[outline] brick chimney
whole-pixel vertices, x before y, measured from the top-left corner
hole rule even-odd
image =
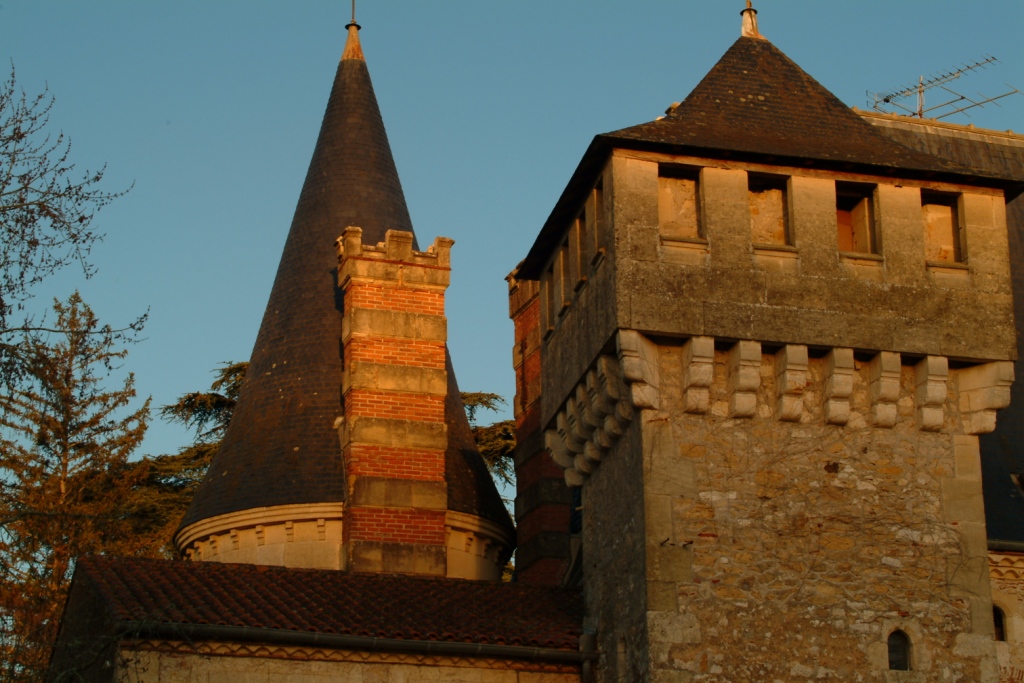
[[[445,478],[445,452],[448,441],[445,417],[445,398],[448,384],[445,357],[447,329],[443,300],[450,276],[450,239],[438,237],[426,252],[413,251],[413,233],[390,230],[381,245],[363,245],[361,228],[348,227],[339,240],[339,286],[345,299],[342,324],[344,416],[337,419],[349,495],[344,524],[345,549],[350,570],[446,575],[447,488]]]

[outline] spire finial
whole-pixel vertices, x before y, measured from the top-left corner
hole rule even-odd
[[[351,30],[351,26],[358,30],[362,28],[356,21],[356,0],[352,0],[351,7],[351,18],[350,23],[346,24],[346,28]],[[748,6],[750,1],[748,0]]]
[[[756,18],[757,10],[753,8],[751,0],[746,0],[746,8],[741,11],[742,19],[742,25],[741,34],[743,37],[764,38],[759,32]]]
[[[348,34],[344,50],[341,59],[344,60],[352,59],[365,61],[358,35],[361,26],[355,20],[355,0],[352,0],[352,19],[346,26]]]

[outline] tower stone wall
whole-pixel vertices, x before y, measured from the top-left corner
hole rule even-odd
[[[516,377],[516,392],[513,402],[517,441],[515,460],[517,491],[515,506],[517,529],[516,578],[520,582],[542,585],[560,585],[568,574],[572,552],[571,533],[572,495],[564,480],[562,469],[552,461],[545,447],[540,426],[541,348],[541,331],[539,285],[536,281],[518,280],[513,272],[507,279],[509,283],[509,312],[514,324],[513,366]]]
[[[552,322],[542,342],[541,423],[552,459],[564,469],[567,484],[582,489],[582,575],[590,622],[603,656],[598,681],[785,680],[821,677],[849,680],[890,680],[887,637],[901,630],[912,642],[913,680],[998,680],[978,438],[995,428],[996,411],[1008,404],[1016,351],[1003,194],[991,188],[616,149],[592,182],[600,184],[609,224],[603,257],[587,271],[574,269],[567,255],[581,249],[579,223],[571,223],[540,278],[540,319]],[[929,261],[925,205],[934,192],[948,199],[970,259]],[[839,251],[841,193],[851,184],[862,190],[870,207],[875,247],[865,252]],[[596,306],[612,309],[616,328],[594,356],[578,340],[608,316]],[[693,196],[693,235],[683,237],[666,219],[665,201],[680,206]],[[759,243],[753,235],[769,201],[777,201],[781,241]],[[765,176],[778,195],[755,197]],[[556,273],[587,281],[563,286]]]

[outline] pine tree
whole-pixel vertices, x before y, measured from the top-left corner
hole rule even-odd
[[[482,426],[476,423],[476,413],[480,408],[497,412],[506,402],[504,398],[497,394],[484,392],[461,392],[461,396],[471,427],[472,432],[479,451],[493,478],[497,484],[512,487],[515,483],[513,452],[516,445],[515,434],[515,424],[513,420],[505,420]]]
[[[132,554],[136,551],[135,521],[124,504],[137,481],[128,458],[142,442],[149,416],[149,399],[136,409],[130,407],[136,394],[131,373],[115,389],[106,386],[127,355],[128,335],[101,324],[76,291],[65,303],[54,301],[55,332],[30,334],[23,342],[24,372],[16,386],[6,388],[0,398],[0,636],[0,679],[7,681],[42,680],[76,556],[93,553]]]
[[[136,482],[126,503],[136,527],[136,553],[170,558],[177,557],[173,545],[173,536],[196,491],[219,448],[220,441],[233,413],[237,397],[248,366],[248,362],[227,362],[215,371],[216,377],[208,392],[191,392],[182,396],[174,403],[160,408],[160,414],[166,420],[179,423],[195,431],[195,442],[181,449],[178,453],[145,458],[132,464],[132,480]]]

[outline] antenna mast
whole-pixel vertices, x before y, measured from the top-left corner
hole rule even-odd
[[[981,107],[1014,94],[1024,94],[1016,88],[1007,84],[1010,90],[994,97],[986,97],[982,95],[974,99],[955,91],[946,85],[966,73],[983,68],[998,61],[994,56],[988,55],[969,64],[928,77],[921,76],[917,83],[876,93],[867,90],[868,104],[872,109],[884,113],[900,113],[920,118],[932,118],[937,120],[978,107]],[[954,96],[954,98],[926,108],[925,93],[934,88],[939,88]],[[916,95],[916,106],[912,108],[906,103],[901,101]]]

